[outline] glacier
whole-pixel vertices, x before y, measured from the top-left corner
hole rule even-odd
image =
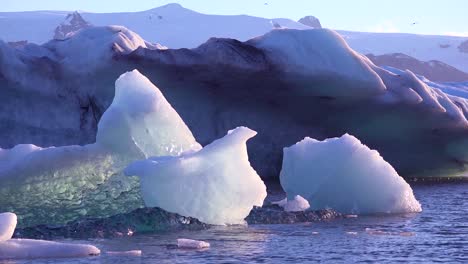
[[[226,136],[206,146],[199,151],[184,153],[180,156],[164,157],[152,157],[148,159],[131,163],[125,170],[125,174],[131,176],[136,175],[140,177],[141,185],[141,194],[147,207],[159,207],[167,211],[196,218],[202,222],[215,225],[242,224],[254,206],[261,207],[266,196],[266,186],[256,172],[249,163],[246,144],[247,140],[256,135],[256,132],[245,127],[240,127],[228,132]]]
[[[64,243],[40,240],[24,239],[11,239],[17,224],[17,218],[15,214],[11,213],[0,213],[0,260],[25,259],[50,258],[66,258],[83,257],[99,255],[101,250],[91,245]]]
[[[284,156],[280,179],[281,184],[289,199],[293,199],[297,195],[304,197],[310,204],[311,209],[315,210],[331,208],[345,214],[409,213],[422,211],[421,204],[415,199],[411,187],[398,174],[391,165],[384,160],[377,151],[370,149],[353,136],[346,134],[339,138],[333,138],[322,141],[307,138],[290,147],[284,148]]]
[[[153,156],[176,156],[186,151],[197,150],[201,148],[184,122],[158,89],[145,77],[135,70],[124,74],[115,83],[115,99],[99,121],[96,143],[83,146],[71,146],[42,148],[31,144],[18,145],[11,149],[0,149],[0,210],[15,212],[19,217],[22,226],[29,226],[41,224],[64,224],[70,221],[84,217],[103,217],[130,211],[143,206],[139,191],[139,179],[124,176],[122,171],[130,162]]]

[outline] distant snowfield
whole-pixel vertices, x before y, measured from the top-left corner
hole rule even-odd
[[[122,25],[137,33],[144,39],[151,42],[160,43],[171,48],[193,48],[205,43],[210,37],[218,37],[231,38],[243,41],[265,34],[274,28],[274,24],[293,29],[309,29],[311,28],[293,20],[280,18],[272,19],[240,15],[230,16],[201,14],[183,7],[177,4],[171,4],[142,12],[124,13],[81,13],[85,20],[96,26]],[[461,52],[458,48],[462,42],[468,41],[467,37],[417,35],[413,34],[389,33],[373,33],[338,31],[355,51],[365,54],[372,53],[376,55],[391,53],[403,53],[423,61],[434,60],[442,61],[463,71],[468,72],[468,53]],[[0,37],[5,41],[18,41],[25,40],[41,44],[46,42],[54,37],[54,30],[66,17],[72,11],[35,11],[33,12],[24,12],[0,13],[2,20],[0,24]]]

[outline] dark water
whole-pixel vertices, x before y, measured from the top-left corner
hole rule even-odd
[[[423,207],[423,213],[378,217],[363,217],[334,220],[328,222],[287,225],[252,225],[248,227],[219,227],[201,231],[187,231],[150,235],[139,235],[127,238],[104,240],[95,240],[85,241],[99,247],[104,252],[102,256],[76,260],[55,260],[8,262],[4,263],[161,263],[312,263],[316,262],[339,263],[374,262],[381,263],[430,263],[434,262],[453,263],[468,263],[468,182],[463,183],[430,185],[413,185],[414,192]],[[206,250],[182,250],[175,247],[177,238],[188,238],[202,240],[211,243],[211,248]],[[143,253],[141,257],[106,256],[105,251],[125,251],[140,249]]]

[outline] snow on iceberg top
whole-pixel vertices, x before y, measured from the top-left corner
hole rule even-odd
[[[340,35],[333,31],[328,29],[295,30],[291,29],[277,29],[266,34],[248,41],[247,43],[251,44],[258,48],[268,51],[276,65],[280,65],[286,72],[300,73],[311,76],[327,76],[337,78],[341,78],[351,81],[358,81],[363,84],[356,86],[353,92],[355,94],[361,89],[366,89],[368,93],[378,94],[385,90],[385,86],[380,78],[361,57],[361,56],[350,48]]]
[[[111,59],[114,54],[119,53],[127,54],[135,50],[140,47],[150,49],[164,49],[165,47],[148,43],[137,34],[130,30],[122,26],[105,26],[101,27],[91,27],[83,29],[65,40],[52,40],[43,46],[54,51],[64,65],[78,72],[86,71],[84,72],[92,71],[102,63]]]

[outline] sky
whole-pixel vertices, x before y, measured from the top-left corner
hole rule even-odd
[[[468,36],[468,0],[167,0],[39,0],[0,0],[0,12],[44,10],[51,10],[72,11],[77,10],[102,13],[111,12],[125,12],[142,11],[157,7],[165,4],[177,2],[185,7],[201,13],[229,15],[244,14],[269,18],[288,18],[296,20],[307,15],[313,15],[319,18],[324,27],[335,29],[358,31],[381,32],[400,32],[424,34],[435,34]]]

